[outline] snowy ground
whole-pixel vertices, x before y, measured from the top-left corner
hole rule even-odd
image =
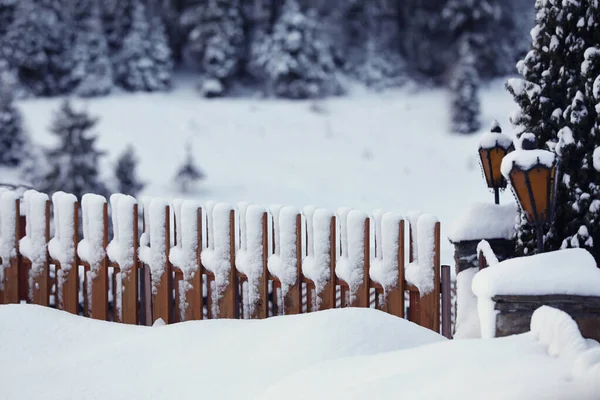
[[[357,90],[349,96],[320,102],[249,99],[203,100],[189,83],[186,87],[180,83],[180,87],[167,94],[115,94],[105,98],[86,101],[89,112],[101,118],[97,130],[100,135],[99,146],[109,152],[107,162],[111,164],[128,143],[134,144],[141,159],[141,177],[149,183],[143,194],[171,198],[179,196],[172,185],[172,178],[184,155],[185,141],[192,140],[197,161],[208,176],[202,192],[191,196],[201,200],[211,199],[233,203],[244,200],[266,205],[281,204],[300,206],[312,204],[333,209],[348,206],[369,212],[377,208],[404,214],[414,209],[437,215],[442,223],[443,247],[442,262],[452,264],[452,247],[445,239],[450,223],[466,210],[471,203],[479,201],[492,202],[494,197],[487,191],[479,168],[477,155],[478,135],[462,136],[448,133],[448,96],[444,90],[414,90],[406,88],[379,94]],[[48,146],[54,140],[48,132],[53,111],[58,107],[60,99],[34,99],[20,102],[28,128],[37,142]],[[512,133],[507,117],[513,107],[512,100],[503,87],[503,80],[497,80],[482,90],[483,123],[485,130],[494,117],[500,121],[506,132]],[[504,194],[503,201],[512,201],[511,194]]]
[[[372,309],[339,309],[295,316],[277,317],[261,321],[223,320],[196,321],[157,327],[129,326],[86,319],[52,309],[29,305],[0,306],[0,395],[3,400],[136,399],[325,399],[404,398],[427,399],[566,399],[595,400],[600,392],[600,348],[597,342],[585,341],[563,316],[549,309],[538,320],[537,331],[502,339],[449,341],[434,333],[409,322]]]

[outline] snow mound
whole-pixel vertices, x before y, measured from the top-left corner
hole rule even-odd
[[[600,296],[600,272],[592,255],[587,250],[574,248],[540,254],[532,256],[510,259],[491,266],[479,272],[473,280],[473,291],[479,297],[492,297],[496,295],[541,295],[546,294],[596,296]]]
[[[548,354],[552,356],[558,356],[573,355],[584,351],[587,347],[586,341],[582,336],[576,323],[568,314],[560,310],[547,306],[542,306],[533,313],[531,321],[531,331],[536,339],[542,344],[548,347]]]
[[[141,399],[246,399],[253,398],[275,381],[318,362],[350,356],[366,355],[399,350],[447,340],[438,334],[407,321],[373,309],[348,308],[258,320],[220,320],[192,321],[155,328],[112,323],[83,318],[49,308],[30,305],[3,306],[0,311],[0,355],[11,363],[0,363],[0,382],[3,400],[32,399],[56,400],[90,398],[118,400]]]
[[[518,206],[514,203],[500,205],[485,203],[477,203],[472,205],[466,213],[454,221],[448,235],[448,239],[454,243],[465,241],[488,239],[505,239],[509,240],[513,238],[515,234],[515,220],[518,214]]]
[[[345,358],[325,361],[290,375],[270,386],[258,399],[263,400],[288,399],[405,399],[471,399],[502,400],[511,399],[562,400],[579,399],[598,400],[598,381],[592,380],[597,377],[599,353],[589,350],[580,356],[577,364],[567,357],[551,357],[544,351],[540,351],[540,343],[531,334],[525,334],[490,340],[453,340],[390,353]]]

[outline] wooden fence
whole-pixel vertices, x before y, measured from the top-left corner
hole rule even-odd
[[[0,304],[27,301],[102,320],[149,325],[160,319],[167,323],[210,318],[264,318],[277,315],[302,313],[340,307],[372,307],[409,320],[451,337],[450,266],[440,266],[440,224],[432,216],[413,214],[406,220],[389,213],[374,212],[371,216],[356,210],[341,209],[335,214],[326,210],[307,207],[301,211],[290,207],[272,207],[268,209],[241,203],[235,209],[229,205],[175,200],[170,204],[161,199],[144,198],[139,202],[130,196],[112,195],[109,202],[99,195],[84,195],[80,206],[75,196],[59,192],[50,199],[44,194],[29,190],[22,198],[9,191],[0,194]]]

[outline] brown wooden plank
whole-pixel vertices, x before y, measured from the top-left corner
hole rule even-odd
[[[3,293],[3,298],[0,304],[14,304],[19,303],[19,257],[17,255],[8,260],[8,265],[4,270],[4,280],[3,284],[4,288]],[[14,248],[18,250],[18,241],[21,235],[20,213],[20,204],[19,199],[15,199],[15,215],[13,216],[15,227],[15,239]],[[3,260],[4,263],[7,260]]]
[[[363,279],[356,291],[354,296],[351,300],[351,307],[369,307],[370,303],[370,290],[369,286],[370,280],[369,276],[370,260],[370,219],[367,217],[364,222],[364,254],[363,275]]]
[[[297,214],[296,219],[296,272],[297,270],[295,284],[290,287],[283,300],[284,304],[283,303],[284,314],[289,315],[300,314],[302,310],[302,249],[302,223],[301,214]]]
[[[49,271],[49,261],[47,255],[42,266],[42,270],[32,277],[32,303],[49,307],[50,282]],[[46,200],[45,219],[45,238],[46,248],[50,238],[50,228],[49,224],[50,220],[50,201]]]
[[[268,214],[264,212],[261,219],[262,237],[262,274],[259,280],[259,298],[256,304],[253,315],[250,317],[254,319],[258,318],[263,319],[268,317],[268,266],[267,268],[269,246],[268,245]]]
[[[94,278],[91,283],[91,296],[92,300],[91,309],[91,316],[93,319],[104,320],[108,320],[108,258],[106,255],[106,250],[108,243],[108,204],[104,202],[103,209],[103,247],[105,255],[97,268]]]
[[[153,314],[152,323],[161,318],[166,324],[170,324],[170,303],[171,295],[170,291],[169,278],[171,271],[169,259],[170,241],[170,208],[167,204],[164,211],[165,237],[165,242],[164,246],[165,250],[165,263],[163,266],[163,272],[160,280],[156,288],[156,293],[153,297]]]
[[[336,217],[332,215],[330,225],[329,245],[330,250],[329,255],[330,255],[329,270],[330,271],[328,281],[324,287],[320,295],[321,300],[320,309],[323,310],[335,308],[336,296],[336,276],[335,272],[337,251],[336,248]]]
[[[77,255],[75,250],[73,259],[70,265],[66,268],[58,263],[56,265],[58,274],[58,268],[61,268],[62,278],[61,293],[59,297],[62,297],[62,301],[59,305],[60,308],[72,314],[78,314],[78,280],[79,282],[78,270]],[[74,228],[72,240],[73,248],[77,249],[78,239],[78,216],[79,206],[78,202],[74,202],[73,219]],[[57,286],[57,293],[59,289]]]
[[[132,212],[133,216],[132,232],[133,238],[133,264],[130,266],[123,266],[121,274],[121,322],[128,324],[138,324],[138,264],[139,237],[138,222],[138,204],[134,204]]]
[[[201,261],[202,242],[203,238],[202,231],[202,212],[201,208],[197,208],[197,241],[196,258],[198,269],[191,277],[189,281],[191,287],[186,293],[186,300],[187,306],[185,311],[184,320],[199,320],[203,319],[203,294],[202,289],[203,287]]]
[[[420,299],[419,322],[420,325],[429,329],[439,332],[440,330],[440,223],[436,222],[434,230],[434,288],[432,292],[425,295]]]
[[[397,264],[398,264],[397,284],[386,293],[386,298],[385,311],[393,315],[404,318],[405,298],[404,294],[405,288],[404,284],[405,282],[405,266],[404,262],[405,258],[404,248],[404,220],[400,220],[399,227]]]
[[[219,318],[224,318],[233,319],[239,317],[238,309],[239,299],[239,295],[236,270],[235,265],[235,218],[234,211],[231,209],[229,217],[229,235],[230,267],[228,279],[228,284],[219,300]]]

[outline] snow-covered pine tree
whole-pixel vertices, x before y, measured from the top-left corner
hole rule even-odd
[[[475,64],[475,57],[472,52],[472,47],[466,36],[460,51],[460,57],[452,73],[450,82],[451,98],[451,127],[453,132],[462,133],[472,133],[477,131],[480,127],[479,76]]]
[[[34,95],[49,96],[67,93],[72,90],[76,81],[73,73],[74,63],[71,50],[73,39],[73,33],[70,23],[70,9],[62,4],[60,0],[20,0],[14,12],[13,22],[4,36],[0,45],[0,51],[3,57],[8,60],[11,68],[15,69],[22,87]]]
[[[17,0],[0,0],[0,38],[5,34],[12,23],[17,2]]]
[[[85,110],[78,111],[74,108],[69,100],[65,100],[55,116],[50,130],[58,138],[58,144],[54,147],[45,150],[45,156],[49,169],[41,183],[41,190],[50,194],[60,190],[73,194],[80,198],[86,193],[94,193],[104,195],[108,194],[105,185],[101,180],[99,173],[99,160],[105,153],[96,149],[96,142],[97,136],[89,132],[95,127],[97,120],[89,115]]]
[[[193,154],[191,144],[186,145],[186,157],[183,164],[179,168],[174,178],[176,184],[178,189],[181,193],[189,193],[195,190],[197,183],[205,177],[204,173],[201,170],[196,164]]]
[[[208,0],[189,10],[186,16],[187,20],[194,17],[194,23],[189,32],[186,45],[184,51],[188,60],[199,69],[202,75],[201,92],[208,97],[221,96],[239,69],[240,61],[243,57],[242,53],[244,41],[244,22],[242,18],[241,7],[238,0]]]
[[[86,97],[104,95],[109,94],[113,86],[113,80],[112,65],[109,56],[108,47],[104,33],[98,0],[76,0],[73,5],[74,9],[75,41],[73,49],[73,55],[76,65],[75,72],[78,76],[78,82],[75,92],[81,96]]]
[[[12,83],[10,80],[7,63],[0,59],[0,165],[12,167],[18,167],[26,156],[26,138],[23,128],[22,117],[19,110],[15,106],[13,102]]]
[[[353,77],[372,88],[378,90],[400,85],[406,81],[406,65],[400,53],[398,44],[400,40],[397,21],[396,8],[383,7],[388,3],[369,1],[352,2],[350,7],[345,7],[342,14],[337,16],[337,20],[327,23],[327,25],[340,25],[345,28],[342,35],[336,30],[328,26],[328,29],[335,38],[335,57],[341,59],[345,70]],[[340,39],[343,34],[347,36],[346,40]]]
[[[593,154],[600,141],[595,127],[598,117],[597,100],[594,96],[594,83],[600,70],[593,46],[597,46],[600,36],[599,11],[597,2],[583,1],[579,2],[539,1],[536,5],[536,26],[532,31],[532,49],[518,67],[525,80],[510,80],[507,86],[521,108],[513,118],[522,132],[532,132],[538,148],[548,148],[557,154],[561,175],[558,187],[555,223],[545,228],[545,249],[550,250],[568,247],[586,247],[600,261],[600,234],[598,214],[600,199],[598,184],[600,177],[593,167]],[[536,246],[523,228],[519,227],[518,251],[527,254]]]
[[[145,186],[139,179],[136,172],[138,160],[133,147],[134,146],[128,145],[124,152],[119,156],[115,168],[115,176],[117,183],[117,191],[120,193],[127,194],[135,197],[143,188]]]
[[[110,54],[113,59],[120,53],[124,40],[131,28],[132,22],[134,4],[140,0],[102,0],[100,3],[103,29],[104,29],[106,39]]]
[[[120,52],[116,58],[115,69],[116,81],[124,88],[131,91],[165,91],[171,87],[171,79],[173,64],[170,51],[162,22],[159,16],[148,14],[144,5],[141,0],[135,0],[133,8],[133,16],[130,29],[123,42]]]
[[[339,93],[341,89],[337,76],[331,44],[328,39],[323,33],[316,15],[312,12],[302,12],[296,0],[286,0],[282,12],[273,29],[272,33],[253,45],[252,52],[252,70],[257,77],[265,81],[269,94],[292,99],[314,98]]]

